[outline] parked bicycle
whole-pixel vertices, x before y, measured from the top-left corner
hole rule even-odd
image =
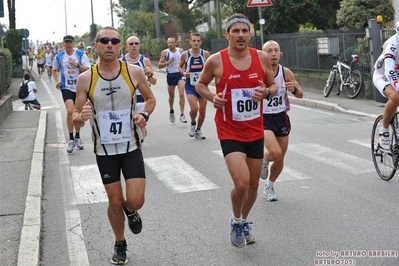
[[[346,96],[351,99],[352,99],[358,96],[363,86],[363,77],[360,71],[354,68],[356,64],[359,60],[359,55],[352,55],[352,60],[349,66],[347,63],[347,60],[343,59],[338,55],[330,55],[332,58],[337,59],[337,63],[333,66],[331,70],[324,89],[324,96],[328,97],[332,90],[334,86],[337,74],[338,73],[340,77],[340,86],[338,90],[337,95],[341,93],[344,88],[345,90]]]
[[[378,116],[375,121],[372,130],[371,139],[371,143],[372,159],[376,170],[381,179],[387,181],[393,178],[396,172],[399,168],[399,146],[398,141],[399,127],[398,122],[399,112],[396,112],[390,122],[389,129],[389,133],[391,146],[389,150],[385,150],[381,147],[379,143],[379,139],[380,129],[382,126],[383,115]]]

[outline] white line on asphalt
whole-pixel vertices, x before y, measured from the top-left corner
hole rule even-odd
[[[372,172],[376,171],[370,160],[363,159],[349,154],[323,146],[313,143],[302,143],[300,144],[290,144],[290,151],[295,152],[319,162],[335,167],[342,169],[356,175]]]
[[[279,178],[276,182],[281,182],[300,179],[300,180],[304,179],[308,179],[313,178],[305,174],[290,167],[284,166],[284,168]],[[217,150],[212,152],[214,153],[222,157],[223,157],[223,155],[222,150]]]
[[[90,165],[75,166],[71,166],[71,171],[75,196],[76,200],[76,204],[88,204],[95,203],[108,202],[108,198],[101,180],[97,164],[88,164]]]
[[[89,262],[85,245],[82,229],[82,224],[79,211],[76,206],[76,202],[74,192],[70,171],[68,155],[65,148],[59,148],[60,168],[60,178],[62,185],[62,189],[63,201],[65,206],[66,228],[66,234],[68,246],[69,264],[72,265],[89,266]],[[64,120],[61,117],[61,111],[56,111],[56,115],[57,141],[60,143],[65,142],[64,130],[62,124]]]
[[[198,171],[192,167],[182,159],[176,155],[172,155],[170,156],[157,157],[151,158],[147,158],[144,160],[146,165],[156,176],[160,181],[164,183],[166,187],[175,192],[182,193],[205,190],[216,189],[219,187],[213,183]]]
[[[354,139],[356,140],[349,140],[347,141],[361,146],[362,146],[366,147],[370,149],[371,149],[371,141],[370,139],[366,139],[360,140]]]

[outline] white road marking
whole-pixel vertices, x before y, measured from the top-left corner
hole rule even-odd
[[[364,159],[339,151],[326,147],[313,143],[303,143],[299,144],[290,144],[289,150],[295,152],[319,162],[342,169],[356,175],[373,172],[375,171],[374,167],[371,161]]]
[[[96,164],[92,164],[88,165],[76,166],[71,166],[71,171],[76,201],[76,204],[86,204],[95,203],[108,202],[108,198],[103,185],[99,172],[98,168]]]
[[[215,189],[219,187],[213,183],[198,171],[192,167],[182,159],[176,155],[172,155],[170,156],[157,157],[151,158],[147,158],[144,160],[146,165],[156,176],[160,181],[164,183],[167,188],[173,191],[178,193],[182,193],[206,190]]]
[[[66,227],[66,234],[68,246],[68,252],[70,265],[90,266],[87,253],[85,246],[84,237],[82,229],[82,224],[79,211],[76,206],[76,200],[73,188],[72,179],[70,172],[68,155],[65,148],[59,148],[60,168],[60,177],[62,185],[62,194],[65,207]],[[56,119],[57,139],[59,143],[65,142],[64,131],[62,123],[65,120],[61,118],[61,111],[56,111]]]
[[[361,146],[363,146],[369,148],[371,152],[371,141],[370,139],[366,139],[360,140],[356,139],[354,140],[349,140],[347,141]]]
[[[294,180],[311,179],[312,177],[294,169],[290,167],[284,166],[284,168],[282,172],[276,182],[280,182]],[[222,150],[217,150],[212,152],[214,153],[222,157],[223,157],[223,155]],[[271,167],[271,165],[268,166]]]

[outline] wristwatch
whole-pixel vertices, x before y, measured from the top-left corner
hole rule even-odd
[[[272,94],[269,88],[267,88],[268,92],[268,95],[266,97],[267,100],[270,100],[272,95]]]
[[[78,63],[76,67],[79,68],[80,68],[81,64]]]
[[[141,112],[140,114],[144,117],[147,122],[149,120],[149,116],[148,112]]]

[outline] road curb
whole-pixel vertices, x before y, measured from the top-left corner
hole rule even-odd
[[[317,100],[313,100],[305,98],[300,99],[293,96],[288,96],[291,104],[303,105],[308,107],[312,107],[334,111],[350,114],[361,116],[364,116],[372,118],[378,117],[374,114],[346,109],[342,107],[338,104],[324,101]]]
[[[37,132],[35,139],[28,185],[23,224],[17,264],[19,266],[26,266],[39,265],[40,257],[41,223],[41,213],[42,191],[42,184],[44,160],[44,153],[47,119],[47,111],[41,111]]]

